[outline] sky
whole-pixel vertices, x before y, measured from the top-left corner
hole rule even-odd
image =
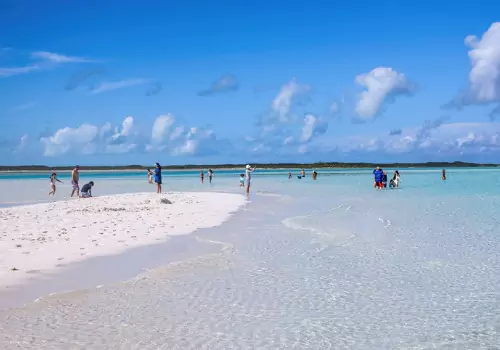
[[[316,1],[300,2],[280,1],[150,1],[142,5],[134,1],[52,1],[0,0],[0,161],[2,165],[40,164],[65,165],[184,164],[262,163],[269,162],[387,162],[466,161],[500,163],[500,2],[481,0],[477,2],[423,1],[404,4],[400,1]]]

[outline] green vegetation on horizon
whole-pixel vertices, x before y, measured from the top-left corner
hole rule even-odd
[[[328,162],[304,163],[263,163],[251,164],[259,168],[269,169],[290,168],[320,169],[323,168],[372,168],[377,166],[389,168],[409,168],[413,167],[434,168],[472,167],[496,167],[500,165],[488,163],[486,164],[455,161],[456,162],[436,162],[414,163],[364,163],[360,162],[354,163]],[[244,168],[246,164],[214,164],[210,165],[202,164],[188,164],[186,165],[172,165],[162,166],[162,169],[171,170],[183,170],[206,169],[210,168],[217,169],[221,169]],[[75,166],[53,166],[53,167],[41,165],[5,166],[0,166],[0,171],[40,171],[63,170],[72,170]],[[79,166],[83,170],[144,170],[152,167],[150,166],[136,165],[96,166]]]

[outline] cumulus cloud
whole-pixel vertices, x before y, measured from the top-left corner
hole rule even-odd
[[[97,153],[121,153],[128,152],[138,147],[134,141],[135,133],[133,130],[134,122],[133,118],[129,116],[125,118],[120,127],[113,128],[110,123],[106,123],[100,126],[89,124],[83,124],[77,127],[66,127],[58,130],[52,135],[45,137],[41,137],[40,141],[44,148],[44,156],[57,156],[68,153],[92,154]]]
[[[126,79],[128,80],[124,80],[109,82],[102,82],[97,85],[91,92],[93,93],[91,94],[97,94],[118,89],[126,88],[144,84],[148,81],[145,79]]]
[[[310,142],[315,136],[323,135],[327,131],[328,123],[320,118],[312,114],[307,114],[304,118],[304,124],[303,126],[300,140],[304,143]]]
[[[355,80],[357,84],[362,86],[366,89],[359,94],[355,108],[356,120],[363,122],[373,120],[381,111],[384,105],[391,102],[400,95],[411,95],[414,90],[414,85],[407,79],[405,75],[396,71],[389,67],[377,67],[368,73],[358,75]]]
[[[89,151],[94,149],[93,144],[99,132],[99,128],[96,126],[88,124],[83,124],[75,128],[67,127],[58,130],[54,135],[47,137],[42,137],[40,140],[44,147],[44,156],[56,156],[72,151],[83,151],[87,150]]]
[[[272,103],[272,110],[277,113],[279,121],[284,122],[288,121],[288,115],[296,98],[310,91],[310,87],[306,85],[299,84],[295,79],[293,79],[281,87],[281,90],[275,98]]]
[[[134,122],[133,117],[130,116],[126,117],[122,123],[122,126],[120,130],[117,126],[114,132],[108,140],[108,143],[115,145],[123,144],[123,143],[127,142],[129,136],[131,135],[134,124]],[[108,124],[106,124],[105,127],[106,129]],[[101,129],[101,133],[103,131],[102,127]]]
[[[175,119],[173,115],[168,114],[166,115],[161,115],[156,118],[153,124],[152,130],[151,141],[152,145],[159,145],[165,142],[168,135],[168,131],[175,122]]]
[[[217,153],[227,146],[228,143],[218,140],[213,130],[199,127],[187,127],[178,123],[176,119],[172,114],[158,116],[153,124],[150,143],[146,147],[146,151],[164,151],[174,156],[183,155],[189,155],[193,156],[206,155]]]
[[[419,127],[404,129],[399,136],[390,137],[367,135],[346,137],[336,140],[336,144],[329,148],[335,148],[341,153],[365,157],[365,159],[372,160],[370,154],[376,152],[378,157],[383,154],[387,157],[396,155],[403,160],[448,160],[467,155],[471,161],[479,157],[497,160],[497,155],[500,150],[500,123],[446,123],[447,117],[441,117],[434,120],[429,120]],[[324,149],[332,145],[324,144],[320,147]]]
[[[484,104],[500,102],[500,22],[494,22],[480,39],[474,35],[467,36],[464,41],[466,46],[470,48],[468,54],[471,64],[471,68],[468,78],[469,82],[468,87],[451,102],[445,106],[459,107],[475,104]]]
[[[228,92],[233,92],[239,90],[239,84],[237,78],[233,75],[225,75],[216,81],[212,83],[212,85],[207,89],[202,90],[197,94],[200,96],[210,96],[221,93]]]

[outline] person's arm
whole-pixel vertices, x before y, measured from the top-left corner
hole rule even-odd
[[[62,181],[56,178],[56,181],[62,183],[64,183]]]

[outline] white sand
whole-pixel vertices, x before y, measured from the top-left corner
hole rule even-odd
[[[33,276],[34,272],[49,273],[57,271],[57,265],[70,263],[96,256],[116,254],[133,247],[157,243],[168,240],[170,236],[190,234],[197,229],[218,226],[228,219],[231,213],[244,204],[244,197],[237,194],[213,193],[170,193],[159,195],[155,193],[138,193],[69,200],[0,209],[0,288],[22,283]],[[160,198],[168,198],[173,204],[160,204]]]

